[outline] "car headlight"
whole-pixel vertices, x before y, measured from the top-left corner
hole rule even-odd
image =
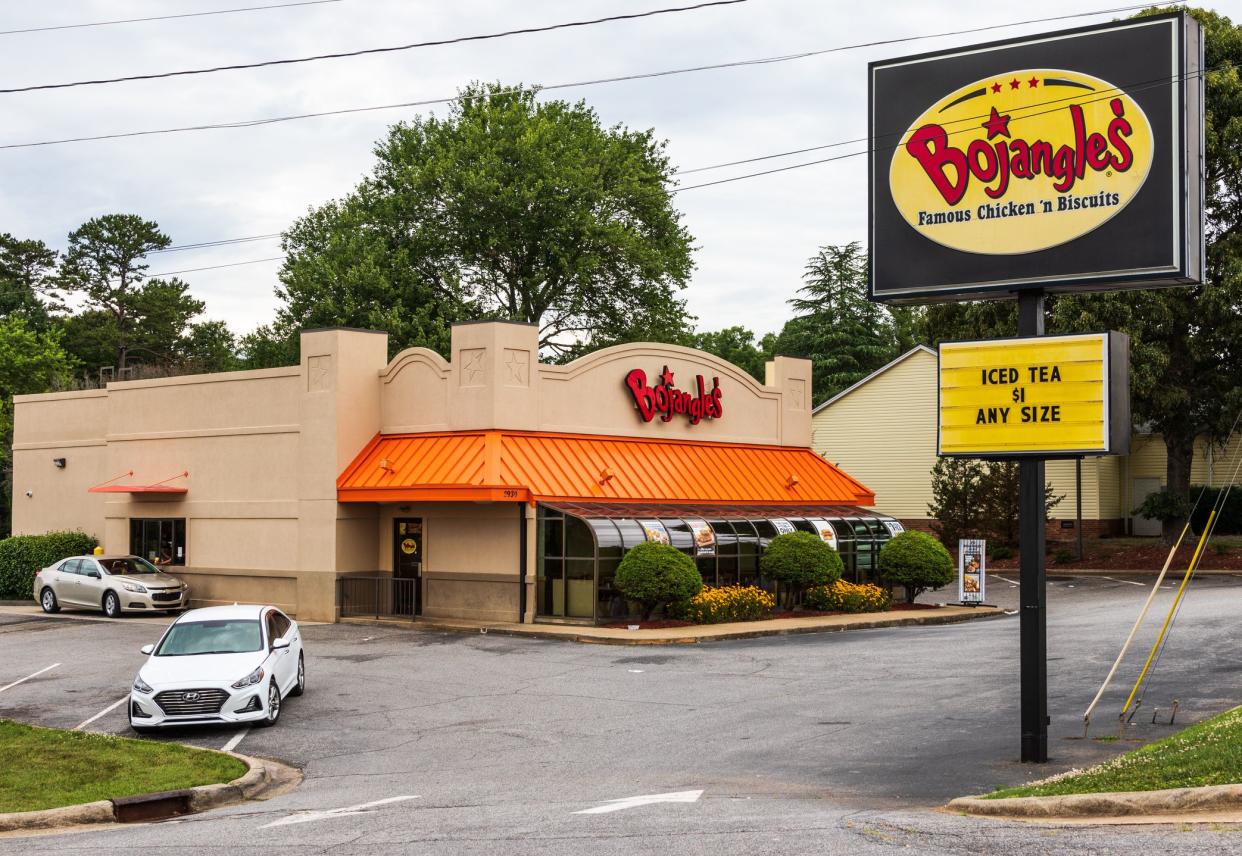
[[[150,687],[139,675],[135,677],[133,684],[133,689],[144,694],[148,694],[152,692],[154,688]]]
[[[260,683],[263,680],[265,673],[262,667],[258,667],[247,676],[235,682],[231,686],[235,689],[243,689],[249,686]]]
[[[138,593],[147,593],[147,588],[140,584],[129,582],[123,582],[122,585],[125,590]]]

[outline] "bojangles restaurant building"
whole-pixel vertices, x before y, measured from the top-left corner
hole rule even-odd
[[[768,364],[765,384],[714,356],[682,347],[644,343],[607,348],[565,365],[540,364],[534,325],[482,321],[453,327],[450,363],[427,349],[406,349],[389,362],[384,333],[343,329],[305,331],[299,365],[286,368],[112,383],[105,389],[18,397],[15,404],[13,525],[18,534],[77,528],[96,535],[109,552],[133,552],[173,566],[191,585],[194,606],[241,601],[271,602],[306,620],[334,620],[343,614],[394,614],[490,621],[616,621],[628,612],[612,581],[623,551],[644,540],[662,540],[692,555],[709,585],[757,582],[761,550],[778,533],[802,529],[817,534],[842,552],[848,579],[871,578],[879,547],[899,526],[867,509],[876,499],[869,490],[811,451],[810,362],[781,356]]]

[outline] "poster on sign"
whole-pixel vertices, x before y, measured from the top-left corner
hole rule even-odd
[[[654,519],[637,521],[643,528],[645,537],[648,542],[657,543],[666,545],[670,544],[670,537],[667,531],[659,520]]]
[[[884,520],[883,524],[891,537],[894,537],[904,531],[904,525],[895,520]]]
[[[773,518],[771,521],[778,533],[778,534],[787,534],[796,531],[794,526],[789,520],[782,518]]]
[[[807,521],[814,527],[816,532],[823,541],[835,550],[838,549],[837,535],[835,529],[830,522],[824,519],[815,518],[811,518]]]
[[[985,597],[986,575],[986,541],[981,539],[967,539],[959,542],[959,601],[964,604],[983,604]]]
[[[694,556],[699,557],[711,557],[716,555],[716,542],[714,530],[702,519],[685,518],[684,522],[689,526],[692,534],[694,546]]]

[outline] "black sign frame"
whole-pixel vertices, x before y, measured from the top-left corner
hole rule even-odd
[[[1023,290],[1040,289],[1049,292],[1096,291],[1193,285],[1204,281],[1205,252],[1202,214],[1204,197],[1203,36],[1196,19],[1182,11],[871,62],[868,68],[868,184],[871,300],[890,303],[923,303],[1005,298]],[[945,94],[989,75],[1029,67],[1070,68],[1112,82],[1142,106],[1156,136],[1157,150],[1150,175],[1132,202],[1111,219],[1066,243],[1034,252],[1009,255],[981,255],[943,246],[918,233],[904,220],[893,201],[888,175],[893,151],[919,116]],[[1169,65],[1161,65],[1164,78],[1152,72],[1152,45],[1163,45]],[[1163,238],[1158,243],[1151,240],[1153,230]]]

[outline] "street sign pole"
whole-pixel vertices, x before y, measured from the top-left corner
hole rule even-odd
[[[1021,762],[1043,763],[1047,761],[1047,728],[1046,606],[1045,551],[1045,461],[1041,459],[1023,459],[1020,463],[1020,632]],[[1018,296],[1018,327],[1020,336],[1044,336],[1045,295],[1042,290],[1020,292]]]

